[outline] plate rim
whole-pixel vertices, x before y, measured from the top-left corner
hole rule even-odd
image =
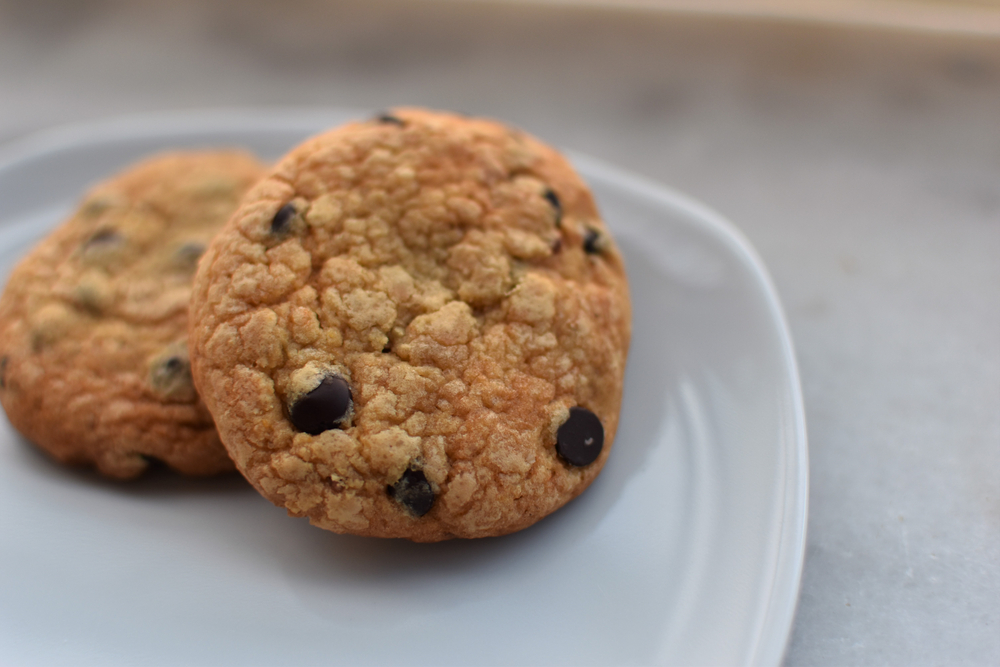
[[[745,265],[765,298],[766,308],[778,334],[791,406],[791,438],[779,440],[785,467],[781,492],[781,516],[776,555],[770,571],[771,581],[746,664],[759,665],[780,665],[787,650],[800,594],[807,535],[809,492],[809,455],[804,401],[796,355],[788,322],[776,288],[764,262],[742,231],[730,220],[698,200],[653,179],[586,154],[560,147],[575,166],[582,166],[619,188],[678,210],[701,223]],[[168,110],[110,116],[58,125],[35,131],[0,144],[0,178],[20,164],[66,150],[131,139],[260,130],[282,130],[314,133],[335,118],[371,116],[372,110],[350,106],[276,107],[256,106]]]
[[[782,519],[769,594],[747,665],[780,665],[787,649],[799,600],[807,534],[809,489],[808,443],[803,394],[796,355],[788,322],[774,283],[763,261],[748,239],[737,226],[715,210],[692,197],[644,176],[593,157],[570,150],[566,151],[575,165],[586,165],[587,170],[596,173],[616,186],[681,210],[690,217],[706,224],[717,240],[725,244],[748,268],[766,298],[767,309],[776,327],[780,340],[787,384],[791,391],[794,460],[785,459],[786,472],[782,494]]]

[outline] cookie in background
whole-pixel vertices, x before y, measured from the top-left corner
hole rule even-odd
[[[169,152],[142,161],[92,188],[72,216],[37,245],[13,270],[0,301],[0,399],[13,426],[55,460],[66,464],[92,466],[108,477],[124,479],[138,476],[155,460],[187,475],[209,475],[234,468],[221,444],[211,417],[193,387],[187,350],[187,316],[193,276],[204,249],[235,209],[240,198],[263,174],[265,167],[250,155],[239,151]]]

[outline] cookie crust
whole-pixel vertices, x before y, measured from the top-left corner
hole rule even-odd
[[[155,460],[185,474],[206,475],[234,469],[219,440],[211,416],[193,389],[187,351],[187,310],[194,273],[201,254],[235,208],[241,195],[264,174],[264,166],[243,151],[170,152],[144,161],[97,185],[86,195],[77,211],[30,252],[13,271],[0,300],[0,399],[13,426],[60,463],[92,466],[108,477],[124,479],[139,475]]]
[[[617,424],[630,330],[630,307],[622,258],[599,215],[589,190],[561,155],[530,136],[491,121],[417,109],[399,109],[365,122],[353,123],[311,139],[290,152],[249,194],[207,252],[195,280],[190,336],[195,382],[215,417],[223,441],[241,472],[269,500],[334,532],[427,541],[500,535],[524,528],[568,502],[592,482],[608,457]],[[557,432],[575,406],[594,413],[603,427],[605,444],[594,462],[577,467],[556,453]],[[330,400],[330,422],[314,435],[313,406],[319,395],[336,393]],[[337,381],[350,386],[350,407],[342,408]]]

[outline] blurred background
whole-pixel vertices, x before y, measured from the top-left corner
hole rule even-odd
[[[734,220],[761,254],[776,281],[796,343],[807,410],[811,463],[809,536],[800,603],[786,660],[788,665],[881,664],[1000,664],[1000,2],[906,0],[504,1],[136,0],[0,0],[0,144],[57,124],[135,113],[195,108],[336,106],[372,110],[410,103],[498,117],[565,148],[586,152],[688,193]]]

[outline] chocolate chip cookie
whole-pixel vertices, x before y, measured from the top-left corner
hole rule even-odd
[[[129,478],[140,474],[155,460],[183,473],[202,475],[233,469],[208,413],[192,383],[187,347],[187,312],[193,276],[203,250],[235,209],[241,195],[264,174],[264,167],[246,153],[228,152],[168,153],[143,162],[92,188],[76,212],[33,250],[13,271],[0,301],[0,399],[13,426],[54,458],[67,464],[92,465],[108,477]]]
[[[427,541],[500,535],[527,527],[584,491],[608,458],[617,425],[630,329],[630,307],[623,261],[584,183],[560,154],[532,137],[495,122],[415,109],[401,109],[312,138],[289,153],[248,195],[205,255],[194,284],[190,339],[194,377],[236,465],[264,497],[321,527],[336,532]]]

